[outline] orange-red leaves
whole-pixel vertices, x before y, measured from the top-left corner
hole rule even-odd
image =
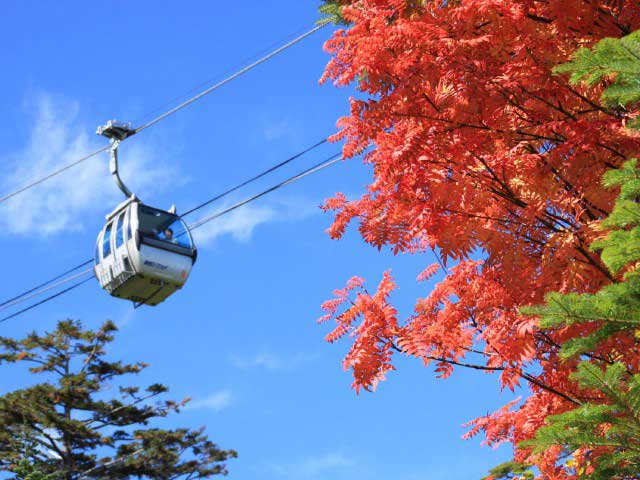
[[[373,177],[363,196],[350,200],[339,194],[324,204],[336,217],[329,233],[333,239],[342,236],[351,221],[358,222],[359,233],[368,244],[398,253],[414,253],[436,248],[447,268],[446,277],[415,303],[414,313],[401,324],[388,296],[396,285],[387,273],[374,295],[366,292],[362,279],[324,305],[325,318],[338,322],[329,338],[330,342],[350,334],[353,343],[343,365],[353,372],[355,389],[373,389],[391,368],[392,352],[401,352],[435,366],[438,375],[448,376],[457,363],[497,369],[501,388],[517,388],[525,372],[537,372],[526,381],[532,392],[528,398],[474,424],[474,431],[483,430],[491,443],[529,439],[548,415],[564,411],[577,387],[568,379],[574,365],[559,360],[557,343],[583,334],[594,325],[558,329],[543,335],[533,320],[519,316],[519,307],[541,302],[548,291],[590,292],[610,281],[589,244],[600,235],[594,226],[609,213],[616,193],[602,188],[601,174],[640,151],[640,138],[626,133],[618,115],[601,108],[598,101],[600,87],[582,89],[569,85],[566,78],[553,75],[552,69],[581,47],[640,28],[639,2],[492,0],[452,2],[407,2],[403,0],[344,1],[343,15],[352,25],[337,32],[324,46],[332,56],[323,78],[341,86],[355,82],[359,97],[350,99],[350,115],[340,119],[334,140],[344,140],[344,157],[348,159],[368,149],[363,161],[373,166]],[[551,451],[537,462],[542,474],[551,479],[567,478],[555,462],[559,453]],[[616,338],[615,343],[626,364],[638,371],[640,360],[621,347],[633,345],[634,338]],[[433,277],[439,267],[432,264],[418,276],[420,282]],[[594,354],[607,356],[615,346],[610,344]]]
[[[417,281],[422,282],[426,281],[432,277],[440,269],[440,265],[438,263],[434,263],[428,267],[419,274],[417,278]]]
[[[385,378],[386,372],[393,369],[391,362],[393,338],[397,329],[397,310],[388,302],[390,293],[396,288],[390,272],[385,272],[375,294],[371,295],[364,290],[363,279],[354,276],[344,289],[335,291],[336,299],[324,303],[323,308],[327,313],[322,320],[334,318],[337,326],[326,337],[326,341],[333,342],[350,333],[354,342],[343,364],[345,369],[352,369],[354,376],[354,387],[358,393],[362,387],[373,391],[379,381]],[[339,313],[337,307],[346,303],[350,304],[345,310]],[[353,299],[347,298],[350,293],[355,294]],[[359,325],[354,326],[355,320],[360,320]]]

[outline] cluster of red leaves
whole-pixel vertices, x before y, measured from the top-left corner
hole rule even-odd
[[[559,343],[594,326],[540,332],[532,319],[517,315],[519,307],[542,302],[545,292],[593,291],[613,280],[589,245],[599,235],[595,225],[610,212],[615,193],[601,187],[602,174],[638,152],[639,142],[624,132],[625,111],[607,111],[598,103],[599,91],[574,88],[551,70],[568,59],[578,47],[588,46],[605,37],[620,37],[640,27],[640,6],[637,2],[585,0],[483,0],[427,2],[420,6],[404,0],[345,0],[343,13],[350,26],[336,32],[324,47],[332,56],[323,78],[343,87],[355,82],[361,94],[351,100],[351,115],[339,120],[337,139],[345,140],[346,159],[373,147],[363,158],[373,166],[374,178],[363,197],[351,201],[339,193],[324,206],[337,214],[329,235],[338,239],[354,218],[365,241],[379,248],[387,246],[398,252],[440,251],[443,266],[456,264],[426,298],[417,300],[414,314],[401,323],[388,297],[395,284],[387,272],[376,293],[368,294],[361,279],[354,279],[323,307],[338,326],[327,338],[332,342],[348,333],[354,342],[344,364],[354,372],[354,388],[373,389],[390,369],[394,351],[435,363],[440,374],[447,377],[456,365],[501,372],[501,386],[513,388],[524,378],[533,392],[526,400],[471,423],[471,435],[483,430],[490,444],[530,438],[548,415],[566,411],[583,395],[568,378],[575,364],[558,360]],[[556,463],[556,451],[536,460],[545,478],[570,478]],[[637,371],[638,356],[620,359]],[[482,250],[485,260],[475,262],[469,255]],[[434,275],[436,267],[429,267],[420,279]],[[516,455],[523,460],[528,452],[518,451]],[[534,364],[539,374],[527,373]]]

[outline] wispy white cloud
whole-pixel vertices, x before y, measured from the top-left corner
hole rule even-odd
[[[334,452],[323,455],[309,457],[299,462],[284,464],[271,464],[270,466],[274,473],[289,478],[313,478],[327,472],[333,472],[336,470],[355,467],[356,463],[353,459],[339,452]]]
[[[295,116],[283,111],[264,111],[255,115],[256,123],[256,130],[254,136],[254,140],[260,144],[264,144],[265,141],[269,143],[276,143],[283,146],[287,146],[294,151],[304,146],[308,141],[304,125]]]
[[[202,398],[196,398],[187,404],[187,409],[208,409],[219,412],[231,406],[234,400],[232,392],[228,389],[223,389]]]
[[[264,352],[249,356],[241,356],[234,353],[230,358],[231,365],[241,369],[246,369],[263,368],[270,371],[274,371],[281,370],[284,366],[282,359],[269,352]]]
[[[277,215],[275,209],[265,206],[258,206],[246,205],[235,210],[204,225],[193,232],[194,239],[197,246],[203,246],[212,244],[220,237],[228,235],[240,242],[248,242],[257,227],[274,219]]]
[[[229,357],[230,363],[235,367],[244,370],[265,370],[272,373],[281,372],[290,372],[301,368],[315,361],[320,356],[316,353],[277,354],[264,350],[254,354],[242,355],[234,354]]]
[[[331,453],[320,457],[311,457],[307,459],[300,465],[302,473],[311,476],[316,475],[325,471],[339,468],[352,467],[356,462],[340,453]]]
[[[213,244],[218,238],[228,235],[237,241],[246,243],[250,241],[255,230],[261,225],[274,222],[293,221],[301,220],[309,216],[320,212],[317,205],[307,200],[292,198],[286,198],[255,205],[248,204],[216,219],[193,231],[194,240],[198,246],[205,246]],[[218,207],[218,212],[229,207],[232,203],[227,203]]]
[[[270,141],[277,140],[292,134],[293,130],[291,123],[287,118],[278,121],[272,122],[264,122],[263,133],[266,140]]]
[[[13,234],[29,234],[36,233],[41,236],[82,230],[89,216],[104,216],[121,198],[121,194],[111,179],[108,169],[108,153],[103,153],[7,201],[0,217],[0,225],[4,231]],[[11,191],[22,186],[80,158],[106,144],[106,139],[101,140],[93,135],[95,128],[80,121],[80,106],[77,102],[61,100],[47,94],[40,94],[29,103],[28,112],[33,120],[26,143],[22,148],[1,158],[0,162],[8,167],[10,173],[0,180],[0,185],[3,192]],[[136,139],[121,149],[122,178],[135,190],[158,191],[165,189],[176,176],[176,168],[167,168],[157,159],[156,152]]]
[[[123,328],[127,325],[134,320],[137,310],[132,307],[134,306],[129,306],[121,315],[117,317],[116,324],[119,329]]]

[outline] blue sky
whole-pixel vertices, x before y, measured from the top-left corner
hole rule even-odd
[[[364,245],[354,229],[339,243],[325,235],[332,218],[317,207],[338,190],[352,196],[362,192],[371,171],[356,160],[334,166],[206,226],[196,237],[200,256],[187,286],[159,307],[133,310],[130,304],[107,296],[95,281],[53,302],[0,326],[1,335],[10,336],[53,327],[57,319],[78,318],[93,327],[110,318],[122,327],[111,351],[114,357],[151,363],[137,383],[168,383],[173,398],[193,397],[191,407],[164,423],[170,426],[206,426],[211,438],[221,446],[238,450],[239,458],[229,464],[231,479],[346,479],[449,480],[478,478],[509,456],[509,449],[480,448],[480,438],[462,442],[462,423],[503,406],[513,395],[499,393],[496,376],[460,370],[448,381],[438,380],[415,360],[398,360],[398,367],[374,394],[354,394],[350,375],[340,367],[348,342],[328,346],[322,339],[329,329],[314,322],[321,314],[319,305],[355,274],[376,285],[383,271],[391,267],[400,287],[393,298],[403,315],[409,314],[416,297],[428,294],[429,284],[416,284],[416,275],[434,260],[428,255],[396,257]],[[55,2],[5,1],[0,43],[6,72],[0,78],[3,112],[0,118],[0,160],[6,173],[0,180],[0,194],[105,144],[93,131],[111,117],[139,123],[203,81],[218,80],[260,54],[310,28],[317,17],[317,2],[180,2]],[[123,144],[120,151],[124,181],[149,205],[167,208],[174,203],[183,211],[333,133],[337,118],[347,113],[350,91],[317,84],[328,58],[321,48],[331,31],[327,28],[252,72]],[[2,300],[89,258],[104,217],[121,199],[108,173],[106,154],[0,206],[0,238],[5,276],[0,292]],[[229,200],[235,202],[333,154],[340,146],[328,145]],[[3,392],[24,385],[31,379],[12,371],[3,373]]]

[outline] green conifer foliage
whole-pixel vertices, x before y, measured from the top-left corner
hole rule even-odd
[[[555,72],[560,73],[571,73],[570,80],[571,84],[585,83],[592,86],[607,82],[608,86],[604,89],[601,98],[605,105],[612,108],[631,105],[640,101],[640,31],[636,31],[625,37],[619,38],[607,38],[602,40],[591,49],[581,48],[576,52],[572,61],[556,67]],[[640,126],[634,118],[631,124],[636,128]]]
[[[347,25],[348,23],[344,18],[342,14],[342,2],[339,0],[323,0],[323,4],[319,7],[319,11],[321,15],[321,19],[317,23],[321,25],[332,23],[335,25]]]
[[[558,328],[580,324],[586,327],[585,334],[562,344],[561,355],[565,358],[590,359],[580,362],[572,378],[592,398],[575,409],[548,418],[546,426],[538,430],[535,439],[522,444],[539,453],[554,445],[562,447],[566,452],[583,459],[576,463],[578,477],[596,480],[640,478],[640,375],[630,374],[631,366],[616,361],[618,348],[637,348],[621,340],[637,338],[640,331],[640,272],[637,268],[640,256],[640,171],[636,158],[624,163],[623,169],[608,171],[603,182],[610,187],[620,187],[620,193],[612,213],[601,225],[609,231],[606,237],[592,244],[592,249],[601,251],[601,259],[618,280],[593,294],[567,294],[551,293],[545,297],[546,305],[523,309],[523,313],[539,315],[541,328]]]
[[[226,473],[225,460],[237,456],[233,450],[221,450],[205,436],[202,429],[194,430],[184,429],[166,430],[150,426],[154,420],[179,411],[188,400],[177,402],[159,399],[168,390],[164,385],[154,384],[144,389],[122,384],[122,377],[138,374],[147,366],[142,363],[130,364],[106,359],[106,347],[114,338],[116,326],[108,321],[97,331],[85,330],[78,321],[60,321],[54,331],[40,335],[34,332],[20,340],[0,337],[0,365],[13,364],[28,366],[31,374],[38,376],[40,383],[0,396],[0,470],[17,473],[18,479],[51,480],[46,474],[62,480],[147,478],[161,480],[200,479]]]
[[[23,457],[18,463],[15,468],[15,472],[16,476],[11,480],[55,480],[58,478],[56,473],[48,474],[44,474],[33,465],[30,461]]]
[[[585,361],[580,363],[573,377],[582,387],[591,391],[600,392],[602,396],[599,403],[592,402],[586,403],[575,409],[549,418],[546,426],[538,430],[536,438],[523,444],[533,448],[534,452],[542,452],[551,445],[560,445],[570,452],[579,452],[586,460],[576,473],[582,478],[594,480],[627,479],[638,479],[640,474],[640,375],[628,375],[623,364],[615,363],[603,369],[598,365]],[[589,459],[595,457],[594,462]]]
[[[546,305],[524,308],[522,313],[540,316],[539,326],[543,328],[554,328],[582,324],[586,327],[585,334],[568,341],[562,347],[561,356],[568,358],[582,354],[594,352],[602,343],[623,332],[635,334],[640,328],[640,272],[634,267],[640,260],[640,190],[640,174],[636,158],[624,163],[623,169],[610,171],[605,175],[604,184],[610,187],[619,186],[621,191],[611,215],[602,223],[602,227],[610,230],[605,238],[593,243],[591,249],[601,251],[601,259],[613,274],[618,275],[620,281],[610,284],[593,294],[562,294],[555,292],[549,294],[545,297]]]
[[[485,477],[481,480],[534,480],[535,475],[528,465],[513,461],[508,461],[491,469],[488,476]]]
[[[322,18],[316,22],[320,25],[325,25],[332,22],[335,25],[348,25],[351,23],[343,16],[343,9],[346,2],[343,0],[322,0],[322,5],[318,8]],[[406,0],[407,7],[409,7],[405,14],[410,15],[413,13],[418,12],[424,7],[426,0]],[[390,23],[395,18],[395,14],[389,18]],[[442,4],[446,6],[447,0],[443,0]]]
[[[619,169],[606,172],[603,182],[608,188],[619,188],[620,193],[610,216],[599,225],[607,232],[605,237],[593,243],[590,249],[600,252],[600,258],[615,278],[614,282],[591,294],[569,294],[551,293],[545,297],[546,305],[523,309],[523,313],[539,316],[541,328],[585,327],[583,335],[562,344],[561,355],[566,359],[582,360],[571,377],[584,391],[587,399],[578,408],[547,418],[547,425],[537,431],[535,439],[522,443],[538,454],[553,446],[559,446],[574,459],[568,462],[577,477],[594,480],[614,479],[627,480],[640,478],[640,375],[634,373],[637,366],[620,363],[617,353],[622,349],[637,349],[640,336],[640,172],[637,159],[631,159]],[[628,129],[640,128],[637,118],[637,103],[640,99],[640,32],[635,32],[623,38],[602,40],[591,49],[584,48],[577,51],[572,61],[556,68],[557,73],[571,73],[571,82],[603,87],[602,102],[626,119]]]
[[[38,451],[38,443],[30,436],[30,430],[27,425],[23,424],[22,427],[18,427],[14,429],[12,442],[10,448],[14,451],[18,451],[22,450],[21,458],[17,462],[14,469],[15,477],[11,480],[58,480],[58,472],[46,474],[41,471],[30,459],[37,455]]]

